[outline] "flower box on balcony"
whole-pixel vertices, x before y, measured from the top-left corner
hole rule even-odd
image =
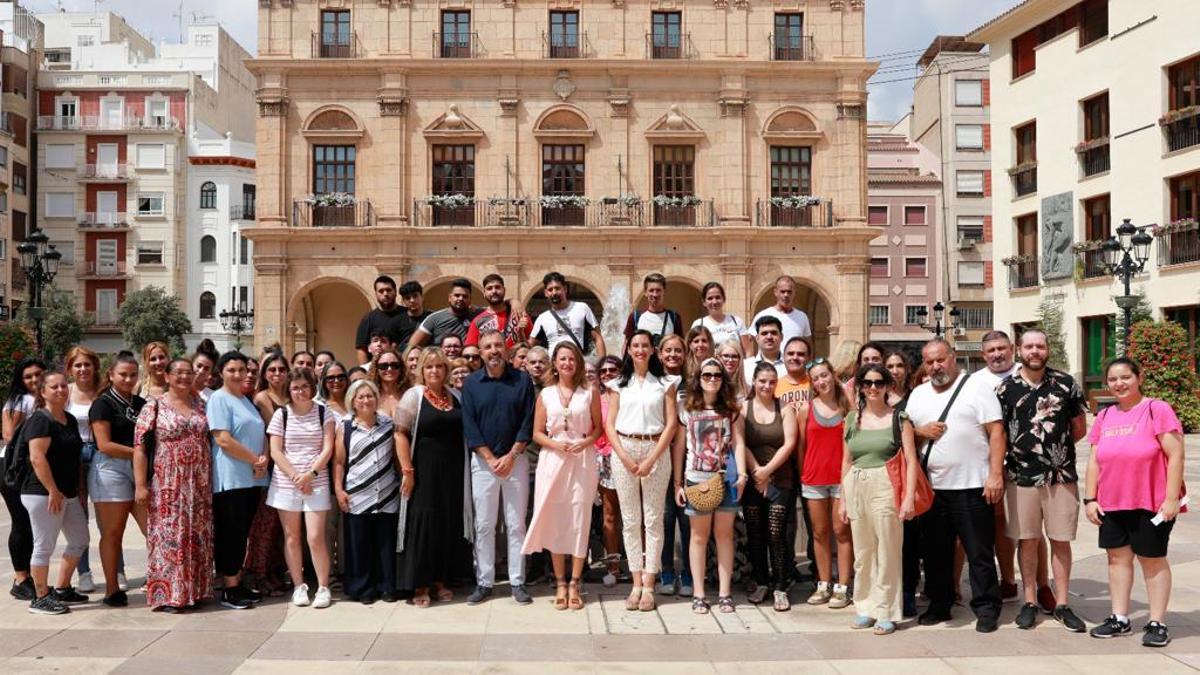
[[[345,193],[325,193],[323,194],[315,194],[306,196],[303,201],[309,204],[316,206],[326,207],[333,206],[352,206],[356,203],[356,199],[353,194]]]
[[[590,201],[587,197],[580,195],[544,195],[539,198],[539,203],[542,208],[549,209],[583,208],[589,205]]]
[[[429,195],[423,198],[422,202],[431,206],[452,209],[471,207],[475,202],[475,197],[458,193],[453,194],[445,194]]]
[[[1002,265],[1010,267],[1026,264],[1036,261],[1036,256],[1030,255],[1017,255],[1004,258],[1001,261]]]
[[[770,202],[773,207],[788,209],[801,209],[821,204],[822,200],[818,197],[796,195],[798,196],[776,196],[770,198]]]
[[[1200,116],[1200,104],[1169,111],[1158,119],[1159,126],[1166,126],[1185,119]]]
[[[655,195],[652,199],[652,203],[657,207],[690,207],[697,206],[703,203],[701,199],[692,195],[673,197],[665,195]]]
[[[1075,146],[1075,153],[1080,154],[1108,145],[1111,142],[1109,136],[1103,136],[1094,139],[1083,141]]]
[[[1038,164],[1035,160],[1030,162],[1026,162],[1010,168],[1008,170],[1009,176],[1015,176],[1036,168],[1037,168]]]
[[[1162,237],[1173,233],[1193,231],[1200,229],[1200,222],[1194,219],[1189,218],[1185,218],[1162,225],[1156,225],[1151,228],[1151,233],[1156,237]]]
[[[1073,244],[1072,248],[1075,253],[1082,253],[1102,250],[1104,245],[1107,240],[1084,240]]]

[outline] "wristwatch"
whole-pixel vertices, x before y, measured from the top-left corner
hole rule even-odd
[[[318,477],[319,475],[318,470],[314,469],[313,468],[310,472],[314,478]]]
[[[1093,503],[1097,501],[1095,498],[1087,498],[1085,497],[1082,501],[1085,506],[1089,504]]]

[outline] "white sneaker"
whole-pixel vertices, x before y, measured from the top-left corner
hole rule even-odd
[[[120,591],[128,591],[129,589],[128,583],[126,575],[122,572],[117,574],[117,586]]]
[[[295,587],[292,598],[292,602],[295,606],[300,607],[308,606],[311,603],[308,595],[308,588],[307,584],[300,584],[299,586]]]
[[[93,577],[91,572],[79,573],[76,589],[81,593],[90,593],[94,592],[96,588]]]
[[[313,602],[313,607],[318,609],[323,608],[328,608],[331,604],[331,593],[328,587],[320,586],[316,592]]]

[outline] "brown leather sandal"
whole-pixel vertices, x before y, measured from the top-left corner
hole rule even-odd
[[[559,581],[557,585],[556,595],[553,602],[554,609],[560,611],[566,610],[568,606],[567,588],[569,584]]]
[[[571,581],[568,585],[569,594],[568,597],[568,605],[571,610],[582,610],[585,604],[581,594],[578,581]]]
[[[643,588],[640,601],[638,604],[638,610],[645,612],[650,612],[655,610],[656,606],[653,588]]]

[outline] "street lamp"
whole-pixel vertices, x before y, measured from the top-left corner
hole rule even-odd
[[[927,320],[929,312],[924,306],[920,307],[916,312],[921,322],[920,326],[925,329],[934,332],[936,337],[942,338],[947,330],[956,331],[959,327],[959,320],[961,313],[958,308],[954,308],[949,311],[949,315],[950,319],[948,324],[944,324],[944,316],[946,307],[941,301],[937,301],[933,307],[934,319],[934,323],[930,324]]]
[[[49,237],[40,229],[35,229],[26,240],[18,245],[17,250],[21,259],[21,267],[30,284],[30,302],[29,314],[35,322],[36,342],[38,353],[45,356],[43,343],[42,324],[46,316],[46,310],[42,303],[42,292],[44,287],[50,285],[57,273],[62,253],[56,250],[55,245],[49,243]]]
[[[224,332],[235,334],[234,349],[241,350],[241,335],[253,329],[254,314],[253,310],[245,310],[245,303],[240,303],[237,310],[223,310],[218,314]]]
[[[1120,280],[1123,285],[1123,295],[1115,297],[1115,302],[1122,311],[1124,321],[1123,340],[1124,348],[1128,348],[1133,308],[1137,305],[1139,298],[1131,293],[1131,283],[1133,276],[1143,271],[1150,256],[1150,247],[1154,239],[1147,231],[1151,226],[1138,227],[1133,225],[1130,219],[1124,219],[1121,225],[1117,227],[1116,235],[1106,240],[1102,246],[1104,257],[1102,264],[1106,272]]]

